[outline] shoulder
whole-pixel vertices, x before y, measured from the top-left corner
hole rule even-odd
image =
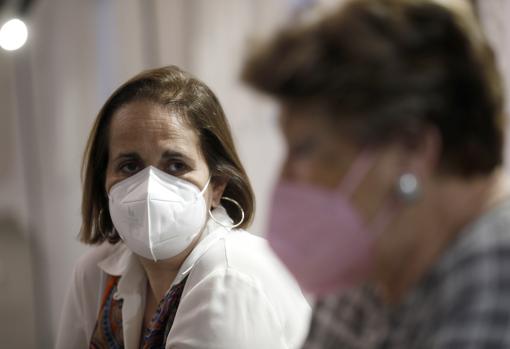
[[[210,348],[235,349],[239,348],[252,349],[264,348],[287,349],[286,340],[281,322],[264,293],[253,283],[253,279],[245,274],[228,268],[216,270],[191,287],[187,283],[178,308],[172,328],[167,341],[167,347],[181,347],[201,349]]]
[[[234,230],[230,231],[221,238],[216,240],[198,259],[192,269],[187,283],[193,285],[198,283],[205,278],[225,278],[234,279],[238,282],[245,284],[250,284],[257,287],[261,290],[265,288],[266,280],[274,276],[280,279],[277,283],[289,277],[286,271],[271,251],[265,239],[251,234],[243,230]]]
[[[126,265],[126,257],[130,255],[129,251],[123,243],[118,243],[114,245],[105,242],[105,243],[91,248],[79,258],[74,267],[70,288],[71,292],[75,293],[77,298],[80,299],[85,307],[96,303],[102,289],[106,274],[113,275],[121,275],[122,271]]]
[[[494,348],[506,348],[510,343],[510,319],[508,315],[510,311],[510,299],[508,295],[510,291],[510,216],[509,205],[505,205],[490,212],[466,229],[449,249],[441,260],[433,275],[436,279],[430,279],[434,285],[434,301],[438,310],[437,317],[437,333],[434,339],[435,347],[439,348],[468,347],[474,343],[471,334],[477,333],[476,342],[482,345],[492,343],[496,340],[503,344]]]
[[[255,347],[260,348],[264,347],[279,348],[287,347],[283,343],[295,348],[303,338],[306,331],[310,314],[310,307],[296,282],[272,252],[264,239],[242,230],[230,231],[224,238],[216,241],[200,258],[194,266],[189,276],[181,301],[180,309],[202,309],[201,315],[195,317],[195,321],[204,320],[204,326],[215,327],[214,332],[223,334],[239,347],[252,348],[246,343],[253,342]],[[239,332],[239,327],[251,328],[250,333]],[[179,312],[176,323],[183,320],[183,313]]]
[[[197,261],[193,269],[192,273],[199,278],[203,278],[210,274],[225,275],[227,270],[233,275],[244,276],[246,279],[259,284],[262,280],[267,281],[272,278],[276,278],[276,283],[287,282],[294,285],[294,280],[274,254],[269,247],[266,240],[242,230],[233,230],[228,233],[222,238],[217,240]]]
[[[122,244],[112,245],[104,242],[104,244],[90,248],[85,254],[80,257],[74,267],[73,275],[69,285],[63,307],[57,339],[57,348],[67,348],[80,346],[90,338],[95,325],[100,296],[100,290],[102,279],[101,269],[99,265],[100,262],[117,253],[122,249]]]
[[[510,202],[488,212],[460,233],[457,238],[447,250],[439,262],[436,269],[442,280],[454,289],[455,284],[459,286],[468,283],[483,285],[498,279],[505,279],[510,280]]]
[[[120,252],[125,248],[123,244],[119,243],[113,245],[106,242],[102,244],[91,248],[78,259],[75,265],[74,270],[75,281],[79,281],[86,282],[96,277],[100,274],[101,270],[100,265],[99,267],[100,262],[115,254]]]

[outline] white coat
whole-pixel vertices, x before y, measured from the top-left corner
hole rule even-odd
[[[307,333],[310,314],[310,307],[294,280],[269,249],[265,240],[241,230],[228,230],[210,219],[199,242],[184,262],[173,284],[177,284],[188,276],[172,328],[166,340],[166,349],[291,349],[299,348]],[[122,315],[124,343],[126,349],[138,349],[142,327],[147,279],[137,257],[122,243],[111,245],[106,243],[86,253],[77,263],[65,303],[57,338],[57,349],[74,349],[87,348],[96,322],[106,274],[120,276],[117,292],[114,297],[123,299]],[[230,220],[222,207],[213,212],[223,223],[228,224]]]

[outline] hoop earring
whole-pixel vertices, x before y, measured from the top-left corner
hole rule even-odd
[[[398,196],[406,202],[409,203],[415,202],[420,196],[421,192],[420,185],[416,175],[409,173],[403,173],[399,178],[397,182],[397,192]]]
[[[106,231],[103,226],[103,216],[104,212],[101,208],[99,213],[98,220],[98,227],[102,235],[107,239],[108,239],[113,235],[117,234],[120,238],[122,241],[123,239],[121,235],[120,235],[113,224],[112,225],[112,230],[109,232]]]
[[[212,220],[218,224],[226,228],[233,229],[239,226],[243,223],[245,218],[245,214],[243,209],[241,205],[235,200],[231,198],[227,197],[223,197],[219,200],[225,200],[230,202],[236,205],[240,211],[241,215],[241,220],[237,223],[230,226],[228,226],[217,220],[213,215],[211,211],[211,209],[209,209],[209,215]]]
[[[121,241],[125,241],[124,240],[121,234],[117,231],[115,227],[113,225],[111,233],[113,235],[117,234],[117,235],[120,239]]]
[[[99,213],[97,219],[97,227],[99,230],[101,234],[105,235],[103,224],[103,211],[102,207],[99,211]]]

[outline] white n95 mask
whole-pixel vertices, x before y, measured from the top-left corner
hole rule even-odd
[[[210,178],[202,191],[191,183],[168,174],[154,167],[150,166],[136,174],[114,185],[109,192],[109,209],[111,218],[116,230],[129,249],[140,256],[156,261],[173,257],[184,251],[198,235],[204,226],[208,210],[203,195],[210,181]]]

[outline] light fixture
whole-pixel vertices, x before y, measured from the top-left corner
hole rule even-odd
[[[26,42],[29,34],[27,26],[24,21],[24,20],[28,18],[29,12],[35,1],[33,0],[0,0],[0,47],[7,51],[14,51],[20,49]]]
[[[16,50],[20,48],[24,45],[27,40],[28,36],[28,31],[27,27],[23,21],[17,18],[13,18],[4,23],[0,29],[0,47],[8,51],[12,51]]]

